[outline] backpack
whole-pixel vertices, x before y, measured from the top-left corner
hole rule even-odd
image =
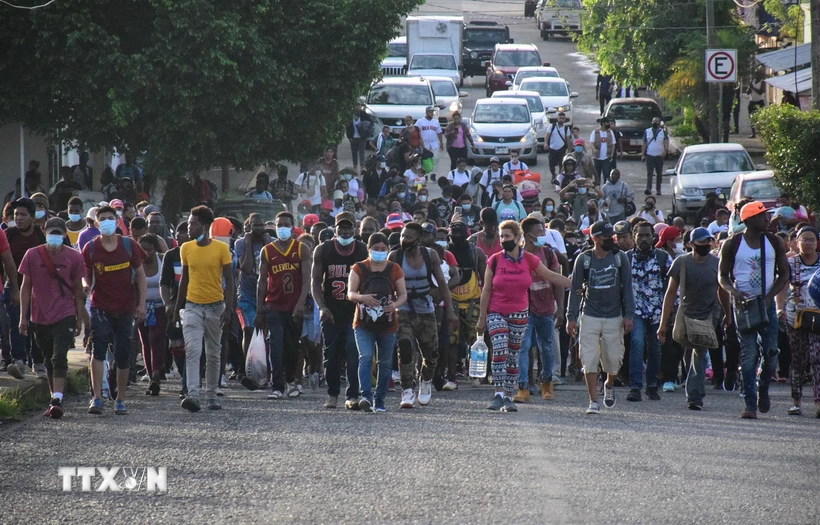
[[[434,292],[437,287],[433,284],[432,277],[432,263],[429,249],[425,247],[420,247],[420,248],[426,271],[426,275],[430,289],[429,293],[427,294],[434,298]],[[407,304],[413,312],[414,310],[415,312],[411,299],[416,298],[422,298],[425,296],[416,293],[414,289],[413,291],[408,290],[408,295]],[[398,260],[397,264],[403,265],[405,252],[400,247],[398,250]]]
[[[360,293],[365,294],[373,294],[384,306],[393,295],[394,289],[390,276],[393,263],[388,261],[388,265],[384,270],[377,272],[372,271],[362,261],[353,265],[358,268],[361,274]],[[394,313],[389,314],[381,312],[381,307],[374,309],[359,302],[357,306],[359,323],[365,328],[372,329],[380,328],[385,329],[391,327],[394,321]]]
[[[129,265],[132,255],[132,247],[131,243],[132,239],[129,237],[119,236],[126,251],[128,255],[129,259]],[[96,238],[88,243],[89,249],[89,258],[93,264],[93,259],[96,241]],[[131,270],[131,283],[134,284],[136,279],[136,272],[132,265]],[[91,287],[93,290],[95,278],[93,276],[96,274],[92,273],[92,277],[93,279]]]

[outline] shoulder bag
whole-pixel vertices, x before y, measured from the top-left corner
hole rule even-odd
[[[796,310],[794,321],[794,328],[809,333],[820,333],[820,310],[816,309],[807,308],[800,310]],[[802,282],[801,277],[801,260],[799,255],[795,255],[795,274],[796,278],[793,284],[797,289],[796,300],[799,304],[799,299],[801,295]]]
[[[703,320],[699,320],[688,317],[684,315],[684,296],[686,292],[686,264],[693,256],[688,255],[683,258],[680,274],[681,302],[676,314],[673,330],[673,339],[677,342],[686,347],[693,348],[703,348],[714,349],[719,347],[716,331],[711,319]]]

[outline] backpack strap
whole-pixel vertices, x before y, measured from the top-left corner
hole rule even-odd
[[[38,253],[47,270],[52,278],[58,281],[61,297],[65,297],[65,293],[63,287],[73,290],[73,287],[67,282],[63,276],[59,274],[51,258],[48,253],[45,245],[40,245],[36,248]]]

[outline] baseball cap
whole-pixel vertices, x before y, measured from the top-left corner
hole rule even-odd
[[[427,221],[422,224],[422,230],[427,233],[435,233],[437,228],[435,224],[435,223]]]
[[[489,162],[492,163],[500,163],[500,161],[499,157],[495,156],[494,156],[490,158]]]
[[[659,233],[659,239],[655,246],[656,248],[660,248],[664,246],[667,242],[672,241],[681,235],[680,229],[674,226],[667,226]]]
[[[714,239],[714,236],[710,233],[708,229],[703,227],[699,227],[692,230],[690,237],[690,242],[698,242],[703,241],[709,239]]]
[[[748,219],[761,213],[766,213],[766,207],[762,202],[754,201],[743,206],[740,212],[740,217],[741,223]]]
[[[537,211],[535,211],[530,213],[527,217],[528,218],[536,219],[538,221],[542,223],[546,222],[542,213]]]
[[[335,190],[333,194],[333,199],[335,200],[339,199],[340,200],[344,198],[344,192],[341,190]]]
[[[301,206],[307,207],[308,208],[312,207],[312,203],[310,199],[304,199],[298,204]]]
[[[615,234],[620,234],[631,233],[632,229],[632,224],[627,221],[623,220],[615,223],[614,227],[613,227]]]
[[[435,108],[433,106],[429,106],[425,108],[425,111],[435,111]]]
[[[305,216],[302,221],[303,226],[307,228],[311,227],[320,221],[318,215],[312,213],[305,215]]]
[[[124,205],[122,201],[119,199],[114,199],[109,202],[109,206],[110,206],[115,209],[120,208],[120,209],[124,209]]]
[[[42,206],[47,209],[49,208],[49,201],[48,197],[44,194],[40,192],[37,192],[31,195],[31,201]]]
[[[92,220],[96,220],[97,210],[98,212],[99,207],[95,206],[89,209],[85,217]]]
[[[62,234],[66,234],[66,225],[64,220],[58,217],[54,217],[45,222],[45,226],[43,230],[46,233],[50,233],[51,231],[58,230]]]
[[[11,205],[12,209],[16,209],[18,207],[26,207],[32,217],[35,213],[36,209],[35,202],[28,198],[22,197],[24,198],[19,198],[12,202]]]
[[[573,145],[577,146],[578,145],[584,145],[584,143],[583,139],[576,139],[573,143]]]
[[[355,217],[352,213],[348,212],[341,212],[336,215],[335,220],[335,225],[339,226],[338,225],[343,222],[350,222],[351,226],[355,226]]]
[[[397,228],[402,228],[404,223],[403,222],[401,214],[395,213],[388,215],[386,221],[386,228],[391,229],[391,230]]]
[[[597,236],[608,237],[612,237],[613,233],[613,227],[609,222],[605,221],[597,221],[591,226],[590,231],[591,236],[595,237]]]
[[[325,199],[321,204],[321,209],[326,210],[332,211],[333,209],[333,205],[332,201]]]
[[[159,212],[159,209],[154,205],[149,205],[144,207],[142,214],[146,217],[152,213],[155,212]]]

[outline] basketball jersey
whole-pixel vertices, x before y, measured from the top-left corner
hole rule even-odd
[[[266,306],[276,311],[285,312],[292,312],[295,308],[302,290],[303,283],[301,266],[303,245],[292,238],[287,248],[283,253],[274,242],[266,245],[263,250],[263,257],[268,266],[268,271],[265,300]]]
[[[322,243],[321,248],[322,262],[324,266],[323,290],[325,303],[337,321],[342,320],[353,320],[356,305],[347,299],[347,286],[349,273],[353,265],[368,258],[368,252],[364,243],[360,241],[354,241],[354,246],[350,255],[343,255],[338,252],[336,241],[332,239]]]

